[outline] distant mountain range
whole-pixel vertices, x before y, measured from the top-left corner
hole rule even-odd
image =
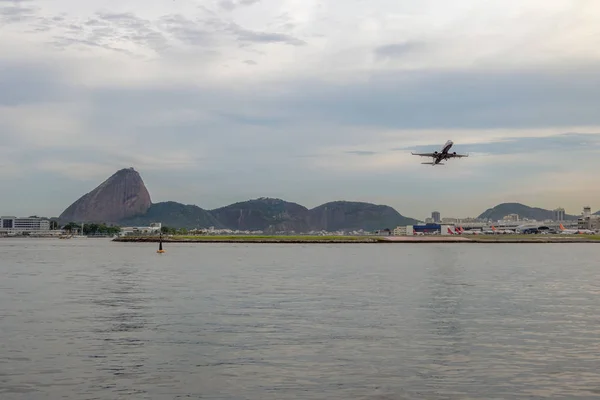
[[[392,207],[363,202],[341,201],[334,201],[309,209],[299,204],[274,198],[260,198],[236,203],[211,210],[206,210],[194,205],[187,205],[171,201],[156,203],[152,203],[150,195],[139,173],[132,168],[119,170],[96,188],[73,203],[57,218],[61,223],[76,222],[102,222],[118,224],[124,226],[146,226],[152,222],[160,222],[165,226],[190,229],[214,227],[220,229],[278,232],[282,231],[302,233],[313,231],[363,230],[370,231],[385,229],[392,229],[397,226],[419,224],[419,220],[402,215]],[[554,211],[531,207],[518,203],[502,203],[483,212],[478,218],[495,221],[503,219],[507,214],[517,214],[522,219],[527,218],[541,221],[554,218]],[[579,217],[574,215],[565,215],[565,220],[573,220]]]
[[[160,222],[165,226],[181,228],[207,228],[211,226],[220,229],[278,232],[282,231],[302,233],[312,231],[361,230],[371,231],[382,229],[392,229],[399,225],[419,224],[418,220],[403,216],[391,207],[362,202],[336,201],[327,203],[311,209],[295,203],[273,198],[260,198],[236,203],[212,210],[206,210],[194,205],[186,205],[175,202],[152,203],[148,192],[139,173],[132,168],[118,171],[96,188],[83,196],[68,207],[58,218],[61,223],[73,222],[103,222],[119,224],[125,226],[146,226],[152,222]]]
[[[546,209],[530,207],[519,203],[502,203],[492,208],[488,209],[477,217],[480,219],[496,221],[501,219],[510,214],[517,214],[522,219],[526,218],[542,221],[556,218],[553,210],[546,210]],[[579,216],[565,214],[565,220],[576,220]],[[600,211],[596,214],[600,215]]]

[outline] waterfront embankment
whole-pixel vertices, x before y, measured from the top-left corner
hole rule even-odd
[[[219,236],[215,235],[199,236],[175,236],[162,237],[163,242],[168,243],[600,243],[600,235],[485,235],[469,237],[460,236],[340,236],[278,235],[237,235]],[[159,236],[128,236],[112,239],[117,242],[159,242]]]

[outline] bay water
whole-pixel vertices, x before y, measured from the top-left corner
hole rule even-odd
[[[165,244],[166,254],[158,254],[154,243],[116,243],[106,239],[0,239],[0,399],[359,399],[382,400],[409,399],[600,399],[600,244]]]

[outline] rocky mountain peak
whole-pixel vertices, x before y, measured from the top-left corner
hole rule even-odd
[[[107,222],[115,222],[146,213],[152,204],[150,195],[139,173],[133,168],[124,168],[115,173],[93,190],[83,196],[68,207],[59,217],[60,221]]]

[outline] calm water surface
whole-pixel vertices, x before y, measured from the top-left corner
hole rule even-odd
[[[155,244],[117,244],[105,239],[42,240],[1,239],[0,248],[0,399],[325,399],[551,399],[600,398],[600,245],[590,244],[480,244],[398,244],[282,245],[232,244],[168,245],[166,254],[157,256]]]

